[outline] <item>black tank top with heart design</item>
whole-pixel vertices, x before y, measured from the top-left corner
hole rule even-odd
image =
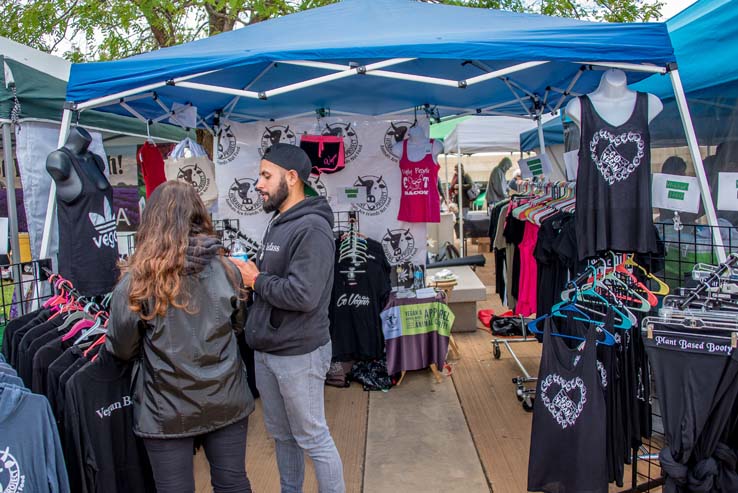
[[[581,133],[579,153],[579,165],[576,189],[576,219],[579,259],[583,260],[609,250],[621,252],[657,253],[657,239],[653,225],[652,210],[650,138],[648,126],[648,94],[638,92],[636,98],[636,103],[630,118],[620,126],[613,126],[599,116],[588,96],[580,97],[581,109]]]
[[[553,336],[554,321],[548,317],[545,321],[541,361],[537,385],[532,426],[528,473],[528,491],[552,493],[606,493],[608,489],[608,470],[606,440],[607,413],[605,395],[597,365],[596,329],[587,323],[569,319],[562,321],[567,325],[559,332],[569,334],[585,334],[584,348],[579,341]]]

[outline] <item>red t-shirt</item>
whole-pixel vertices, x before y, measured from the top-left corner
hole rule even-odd
[[[161,153],[155,144],[146,141],[136,154],[137,164],[141,168],[146,190],[146,198],[148,198],[157,186],[166,181],[164,166],[164,161]]]

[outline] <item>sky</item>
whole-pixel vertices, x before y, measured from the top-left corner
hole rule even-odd
[[[664,4],[662,11],[662,21],[668,20],[670,18],[674,15],[696,2],[696,0],[661,0]]]

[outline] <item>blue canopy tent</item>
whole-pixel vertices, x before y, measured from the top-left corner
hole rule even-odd
[[[676,92],[682,91],[670,42],[664,23],[611,24],[401,0],[348,0],[256,24],[235,31],[114,62],[73,64],[67,92],[68,108],[63,116],[67,123],[73,111],[96,109],[156,120],[168,118],[173,102],[196,105],[199,125],[212,131],[222,118],[244,122],[311,115],[319,108],[328,108],[333,115],[389,115],[406,113],[420,106],[436,117],[467,114],[522,115],[539,121],[543,112],[555,113],[575,92],[584,93],[597,87],[602,67],[626,70],[631,84],[655,73],[670,74]],[[51,196],[47,229],[53,217],[54,200]],[[689,126],[689,116],[685,114],[685,126]],[[59,145],[67,138],[63,132]]]
[[[738,68],[733,61],[738,50],[738,10],[733,2],[722,0],[700,0],[673,17],[666,22],[670,35],[697,136],[701,145],[715,145],[735,138],[736,130],[729,122],[738,108]],[[632,89],[655,94],[663,100],[665,110],[653,121],[651,138],[653,145],[661,147],[684,145],[684,130],[679,121],[679,110],[670,84],[663,77],[654,76],[632,85]],[[543,126],[544,141],[547,145],[553,141],[563,141],[564,127],[559,119]],[[527,131],[520,135],[521,151],[529,151],[539,148],[537,131]]]
[[[550,145],[564,144],[564,131],[563,124],[560,118],[555,118],[542,125],[542,129],[544,137],[544,141],[547,146]],[[539,138],[537,128],[520,133],[520,150],[523,152],[529,152],[539,148]]]

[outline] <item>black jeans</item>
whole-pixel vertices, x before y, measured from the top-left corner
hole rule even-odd
[[[211,483],[215,493],[240,493],[252,491],[245,469],[245,458],[248,422],[248,417],[233,424],[198,437],[167,439],[143,439],[150,460],[158,493],[194,493],[195,489],[193,459],[194,442],[196,438],[203,446],[210,465]]]

